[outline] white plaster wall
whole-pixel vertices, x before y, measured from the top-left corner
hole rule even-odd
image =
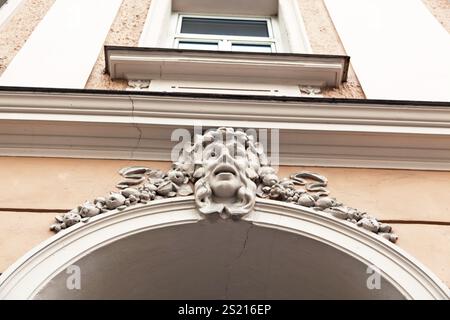
[[[417,100],[450,101],[450,35],[420,0],[325,0],[327,8],[347,53],[351,56],[353,66],[367,98],[376,99],[394,99]]]
[[[0,78],[0,85],[8,86],[54,87],[63,88],[84,88],[113,21],[121,4],[122,0],[56,0],[42,21],[38,25],[22,48],[14,58]]]
[[[3,24],[7,23],[9,19],[24,1],[25,0],[8,0],[0,9],[0,28],[1,28]]]

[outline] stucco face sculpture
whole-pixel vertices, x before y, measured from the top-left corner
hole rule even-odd
[[[254,206],[256,195],[256,184],[246,175],[249,168],[249,160],[247,148],[249,141],[246,136],[242,136],[238,133],[228,131],[225,129],[214,133],[210,139],[203,140],[201,153],[204,176],[195,183],[195,197],[197,205],[200,211],[205,214],[218,212],[223,216],[239,216],[248,213]]]
[[[369,232],[375,233],[390,241],[394,242],[398,239],[389,225],[381,222],[367,213],[345,205],[330,196],[327,188],[328,180],[322,175],[309,172],[294,173],[289,178],[279,179],[275,169],[271,167],[262,145],[255,140],[254,136],[232,128],[218,128],[197,136],[181,148],[178,158],[172,165],[172,169],[166,172],[145,167],[127,167],[118,172],[125,178],[116,186],[120,191],[113,191],[105,197],[98,197],[92,202],[88,201],[65,214],[56,217],[56,223],[50,227],[56,232],[82,222],[86,222],[93,216],[116,210],[120,211],[139,204],[144,205],[155,200],[193,195],[198,209],[203,214],[219,213],[222,218],[238,218],[252,211],[257,197],[275,201],[285,202],[295,205],[351,223]]]

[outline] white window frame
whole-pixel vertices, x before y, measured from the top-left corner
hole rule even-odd
[[[270,16],[273,27],[274,35],[277,40],[276,51],[284,53],[312,53],[312,51],[307,35],[303,20],[297,0],[262,0],[234,1],[232,7],[226,1],[218,0],[209,0],[206,7],[204,0],[152,0],[143,30],[139,42],[139,46],[146,47],[173,48],[173,34],[176,29],[178,13],[195,13],[207,15],[217,15],[230,16],[234,15],[247,16]]]
[[[277,52],[277,40],[274,34],[274,24],[271,17],[250,16],[244,16],[226,15],[221,16],[215,15],[205,15],[181,13],[175,13],[177,16],[175,30],[173,36],[173,47],[178,49],[180,41],[211,43],[218,44],[218,51],[232,51],[232,45],[235,44],[260,45],[269,45],[271,49],[271,52]],[[205,18],[214,19],[237,20],[262,21],[266,21],[269,37],[264,37],[236,36],[230,35],[198,34],[181,33],[181,30],[183,18]]]
[[[198,52],[204,51],[197,57],[197,62],[183,60],[185,70],[174,79],[173,73],[162,75],[170,63],[173,59],[172,55],[176,56],[194,54],[185,52],[170,53],[167,62],[159,61],[153,61],[159,65],[159,75],[151,79],[148,90],[153,91],[179,91],[221,93],[225,92],[238,94],[243,93],[298,96],[302,94],[298,86],[304,82],[292,83],[291,79],[292,71],[285,67],[280,69],[277,78],[266,77],[262,79],[255,77],[249,80],[245,71],[251,69],[258,74],[266,68],[265,64],[271,64],[269,59],[279,59],[271,53],[312,53],[297,0],[250,0],[242,1],[204,0],[152,0],[143,30],[139,42],[140,47],[166,48],[171,49],[178,48],[180,41],[192,42],[215,43],[217,47],[186,45],[182,48],[191,48]],[[268,21],[269,37],[254,37],[192,34],[180,34],[181,25],[180,20],[184,17],[196,17],[263,20]],[[224,40],[220,46],[219,39],[232,40],[237,44],[257,45],[270,43],[270,50],[262,48],[233,48]],[[227,69],[233,66],[231,74],[243,74],[237,77],[230,76],[225,77],[220,74],[211,74],[212,70],[207,67],[212,65],[221,66]],[[223,53],[235,51],[241,53],[225,58],[233,61],[241,59],[240,63],[236,64],[223,62],[214,51]],[[321,86],[326,82],[310,79],[307,85]],[[243,57],[239,58],[240,54],[249,54],[250,60]],[[171,72],[179,72],[179,63]],[[138,79],[135,75],[129,75],[126,79]],[[194,66],[199,67],[191,71],[185,71]],[[252,53],[267,53],[256,56]],[[139,79],[148,79],[145,75]]]

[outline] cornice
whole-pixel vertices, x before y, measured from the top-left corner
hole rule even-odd
[[[346,56],[313,54],[271,53],[236,52],[158,48],[115,46],[105,46],[105,69],[112,79],[143,80],[179,79],[190,80],[222,81],[226,79],[233,79],[240,82],[255,83],[263,83],[280,82],[288,84],[338,87],[341,83],[346,81],[350,57]]]
[[[280,129],[280,163],[291,165],[313,165],[437,170],[450,170],[450,103],[412,102],[405,101],[361,100],[318,98],[262,97],[197,94],[160,94],[125,91],[59,90],[3,88],[0,92],[0,154],[10,156],[47,156],[168,160],[172,145],[167,143],[174,128],[192,129],[195,124],[215,128],[219,120],[222,126]]]

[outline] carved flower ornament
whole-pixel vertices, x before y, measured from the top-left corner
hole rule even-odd
[[[255,141],[253,136],[232,128],[220,128],[196,136],[193,143],[189,143],[182,148],[179,157],[168,172],[137,166],[123,168],[119,172],[124,179],[116,186],[119,191],[114,191],[105,197],[98,197],[91,202],[87,201],[65,214],[56,217],[56,223],[51,226],[51,230],[58,232],[82,221],[86,221],[91,217],[113,210],[123,210],[139,203],[145,204],[153,200],[182,196],[194,195],[196,205],[199,211],[206,215],[218,212],[222,218],[239,218],[252,210],[257,197],[290,203],[327,213],[339,219],[346,220],[377,234],[393,242],[398,238],[392,231],[391,227],[366,213],[345,205],[330,196],[326,187],[328,183],[326,177],[315,173],[303,172],[292,174],[290,178],[280,179],[270,164],[261,144]]]

